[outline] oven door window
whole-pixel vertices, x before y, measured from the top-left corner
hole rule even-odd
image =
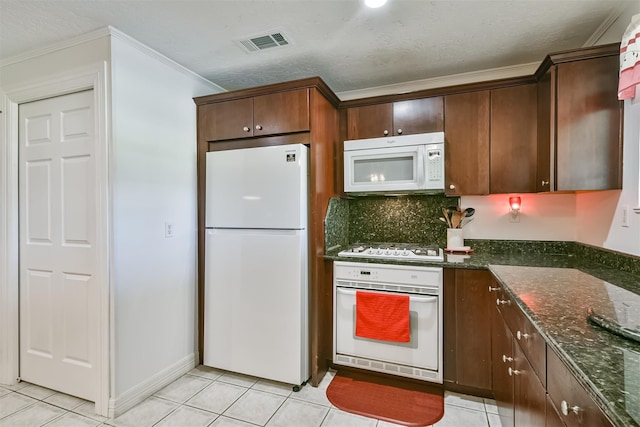
[[[438,334],[439,329],[438,318],[438,296],[410,295],[410,342],[404,343],[385,341],[381,341],[357,337],[355,333],[356,309],[356,290],[337,287],[336,292],[336,338],[336,352],[340,354],[399,364],[432,370],[438,370],[439,350],[440,342]]]

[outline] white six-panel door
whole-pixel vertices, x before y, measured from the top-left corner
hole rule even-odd
[[[93,401],[96,397],[99,326],[99,287],[95,279],[97,270],[96,221],[97,216],[95,154],[96,141],[93,91],[86,91],[19,105],[20,282],[20,375],[23,380]]]

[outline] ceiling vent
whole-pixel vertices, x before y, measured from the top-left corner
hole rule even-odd
[[[283,31],[271,31],[266,34],[251,36],[245,39],[235,41],[247,52],[252,53],[278,47],[283,47],[292,44],[290,39],[285,34]]]

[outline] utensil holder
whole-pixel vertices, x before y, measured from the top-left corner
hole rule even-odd
[[[463,228],[447,228],[447,248],[449,249],[464,248]]]

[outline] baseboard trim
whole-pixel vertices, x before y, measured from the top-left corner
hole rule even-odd
[[[109,399],[109,418],[115,418],[143,401],[156,392],[177,379],[195,367],[196,363],[195,353],[193,353],[161,371],[155,375],[131,388],[117,397]]]

